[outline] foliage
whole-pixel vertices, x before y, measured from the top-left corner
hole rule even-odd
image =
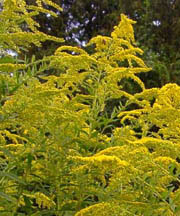
[[[1,83],[0,138],[0,215],[39,215],[56,216],[120,215],[124,216],[133,215],[178,215],[180,210],[179,179],[180,166],[179,161],[179,97],[180,87],[174,84],[168,84],[161,88],[146,89],[143,83],[138,76],[142,72],[146,72],[150,70],[140,57],[144,52],[135,46],[134,32],[132,26],[135,22],[122,14],[120,24],[114,28],[111,37],[103,36],[98,36],[91,39],[88,45],[95,48],[90,55],[81,48],[69,46],[60,46],[52,56],[45,57],[39,62],[33,61],[20,67],[18,62],[11,62],[11,70],[9,70],[10,63],[6,63],[6,59],[2,60],[0,79]],[[129,79],[137,86],[137,91],[133,94],[124,90],[122,82]],[[56,70],[56,76],[51,75],[45,77],[43,70]],[[17,6],[18,1],[7,0],[3,3],[13,3]],[[112,101],[119,101],[112,106],[110,111],[109,107]],[[4,4],[4,12],[10,5]],[[24,45],[18,40],[17,47]],[[6,45],[2,44],[2,48],[7,49]],[[35,36],[40,32],[34,32]],[[33,42],[29,38],[28,43]],[[52,3],[46,0],[45,3]]]
[[[40,24],[40,31],[52,35],[65,38],[68,45],[76,44],[76,45],[81,46],[85,44],[93,37],[99,35],[110,35],[114,25],[117,25],[120,19],[119,14],[124,13],[130,18],[137,21],[135,28],[135,34],[138,45],[136,45],[145,51],[143,59],[149,67],[152,67],[152,72],[146,74],[140,75],[147,88],[157,87],[161,87],[167,83],[172,82],[179,84],[179,66],[180,68],[179,59],[180,48],[179,39],[179,31],[180,27],[179,16],[180,4],[179,0],[133,0],[135,1],[127,0],[79,0],[75,1],[69,0],[54,0],[58,5],[62,5],[63,11],[59,17],[49,16],[48,17],[44,14],[40,14],[37,18]],[[46,55],[51,55],[59,45],[52,41],[46,41],[41,48],[37,48],[32,45],[27,54],[31,58],[32,55],[36,55],[38,59]],[[55,13],[59,14],[58,10],[52,9]],[[34,2],[34,0],[29,0],[26,2]],[[50,7],[46,6],[47,10]]]

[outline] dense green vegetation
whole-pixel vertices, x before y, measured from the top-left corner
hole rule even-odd
[[[36,60],[36,57],[22,59],[24,50],[29,50],[31,56],[31,49],[33,45],[40,47],[42,43],[48,40],[62,43],[63,39],[48,35],[39,31],[39,26],[36,20],[40,13],[47,14],[55,17],[58,15],[53,10],[62,11],[58,5],[49,0],[38,0],[30,2],[15,0],[4,0],[1,6],[2,10],[0,14],[1,25],[0,30],[0,174],[0,216],[23,216],[27,215],[36,216],[44,215],[49,216],[121,216],[141,215],[148,216],[178,216],[180,212],[180,176],[180,86],[172,83],[164,85],[160,88],[147,88],[141,78],[142,74],[152,74],[151,68],[146,66],[142,58],[143,51],[136,45],[134,33],[135,22],[122,13],[120,21],[110,34],[95,36],[89,41],[85,49],[75,46],[61,45],[50,55],[44,54],[41,59]],[[146,58],[152,57],[152,46],[145,52]],[[18,52],[17,58],[10,57],[9,52]],[[148,0],[145,7],[150,7]],[[151,66],[158,65],[156,61]]]

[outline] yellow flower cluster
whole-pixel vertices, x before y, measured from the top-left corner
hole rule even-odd
[[[0,70],[4,72],[16,72],[20,69],[28,73],[22,73],[17,83],[16,76],[0,76],[4,88],[1,92],[0,99],[5,101],[0,108],[0,140],[1,144],[0,153],[0,167],[3,171],[0,177],[1,186],[0,201],[1,208],[13,210],[14,215],[18,214],[19,209],[38,216],[43,209],[50,210],[54,214],[83,216],[94,215],[104,216],[109,215],[146,215],[147,209],[156,215],[166,210],[174,213],[179,201],[179,188],[173,193],[172,183],[176,180],[180,170],[178,160],[180,149],[180,108],[180,87],[174,84],[168,84],[162,88],[146,89],[138,74],[150,70],[139,56],[144,52],[135,46],[133,27],[134,22],[125,15],[121,15],[121,22],[115,28],[110,37],[98,36],[89,41],[89,45],[95,44],[95,50],[93,54],[89,54],[82,49],[69,46],[63,46],[58,48],[53,56],[47,57],[42,61],[47,65],[47,69],[54,69],[61,72],[57,75],[45,77],[43,84],[35,77],[27,75],[31,70],[31,64],[0,64]],[[0,33],[0,46],[18,50],[19,45],[29,45],[33,43],[38,46],[47,39],[58,41],[63,40],[51,37],[37,31],[38,24],[32,18],[40,12],[49,13],[42,6],[47,5],[60,9],[55,3],[49,0],[37,0],[35,5],[27,6],[24,0],[4,0],[5,9],[0,15],[0,19],[8,21],[2,23],[4,31]],[[140,92],[132,94],[124,91],[122,81],[132,79],[140,88]],[[30,28],[31,32],[22,32],[20,25],[14,25],[20,17]],[[9,32],[5,32],[6,24],[10,26]],[[114,107],[113,102],[117,101],[122,103]],[[21,14],[17,14],[17,8]]]

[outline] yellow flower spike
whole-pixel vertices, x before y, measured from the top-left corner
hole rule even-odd
[[[35,192],[36,203],[38,204],[39,208],[44,208],[48,207],[46,208],[50,209],[55,206],[55,202],[49,198],[49,197],[42,193],[41,192],[37,192],[36,194]]]
[[[118,38],[123,38],[127,40],[128,41],[130,41],[135,42],[134,35],[134,31],[132,25],[136,23],[137,22],[130,19],[125,15],[123,14],[121,14],[121,21],[119,25],[114,27],[114,31],[111,33],[111,37],[115,39]]]
[[[101,202],[103,203],[99,203],[88,207],[81,210],[74,215],[77,216],[94,216],[92,215],[96,216],[94,215],[103,216],[109,216],[107,209],[108,211],[111,207],[109,203]]]
[[[24,135],[27,135],[28,131],[29,130],[24,130]]]

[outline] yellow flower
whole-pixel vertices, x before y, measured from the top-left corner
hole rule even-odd
[[[54,206],[55,206],[55,202],[48,197],[44,194],[40,192],[36,192],[38,193],[35,193],[36,203],[38,204],[39,208],[45,208],[47,207],[49,209]]]
[[[28,130],[24,130],[24,131],[25,136],[28,132]]]

